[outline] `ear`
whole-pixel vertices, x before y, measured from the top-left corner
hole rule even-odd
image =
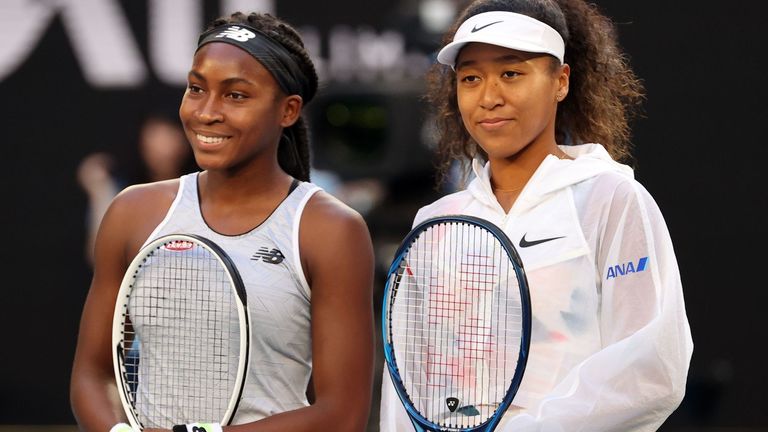
[[[302,98],[298,95],[290,95],[283,100],[282,107],[283,107],[282,114],[282,118],[280,124],[283,128],[291,127],[298,119],[302,112],[303,102]]]
[[[568,64],[563,64],[556,73],[557,75],[557,87],[556,98],[557,102],[563,101],[567,95],[569,91],[569,87],[570,67]]]

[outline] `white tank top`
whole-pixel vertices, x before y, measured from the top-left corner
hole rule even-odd
[[[310,183],[300,182],[296,187],[262,224],[246,233],[233,236],[219,234],[211,229],[203,219],[198,199],[197,172],[180,177],[179,191],[166,216],[149,237],[145,244],[158,237],[169,234],[196,234],[211,240],[223,248],[235,263],[246,287],[249,311],[251,316],[251,359],[243,395],[232,424],[248,423],[274,414],[307,406],[306,391],[312,368],[310,310],[310,290],[301,267],[299,248],[299,222],[306,203],[320,188]]]

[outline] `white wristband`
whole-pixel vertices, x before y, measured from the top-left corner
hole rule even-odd
[[[123,423],[120,423],[116,424],[111,428],[109,432],[134,432],[134,430],[129,424]]]
[[[175,425],[173,428],[173,432],[223,432],[221,425],[218,423],[191,423],[193,424],[181,425]]]

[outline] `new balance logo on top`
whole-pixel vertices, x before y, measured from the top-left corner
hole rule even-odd
[[[622,276],[632,273],[640,272],[644,271],[647,267],[648,257],[641,257],[636,264],[631,261],[613,266],[608,268],[606,279],[616,278]]]
[[[232,39],[241,42],[245,42],[249,40],[249,39],[253,39],[256,35],[252,32],[246,29],[236,26],[231,26],[226,30],[220,33],[215,37],[219,38],[224,37]]]
[[[282,262],[285,258],[281,251],[275,248],[269,249],[266,247],[261,247],[253,256],[250,260],[254,260],[258,261],[260,259],[264,262],[272,264],[278,264]]]

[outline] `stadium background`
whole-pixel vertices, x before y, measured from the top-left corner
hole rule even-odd
[[[415,209],[443,193],[434,189],[428,112],[423,102],[423,72],[431,59],[451,10],[464,2],[445,0],[356,1],[236,0],[5,0],[0,3],[0,92],[3,209],[0,221],[5,247],[0,248],[2,268],[0,383],[0,426],[0,430],[70,431],[74,422],[68,402],[68,382],[80,314],[91,272],[82,254],[87,200],[74,175],[81,160],[95,150],[113,153],[127,173],[137,171],[138,125],[149,112],[176,113],[194,35],[207,20],[233,9],[271,11],[300,28],[321,70],[324,90],[307,109],[312,125],[316,167],[348,184],[374,184],[375,198],[359,198],[374,239],[380,265],[374,302],[378,311],[384,269],[394,244],[407,232]],[[676,246],[695,345],[686,399],[661,430],[665,431],[755,431],[768,429],[765,390],[768,377],[764,363],[766,285],[763,281],[766,232],[765,119],[765,34],[762,29],[768,3],[756,0],[728,2],[600,0],[596,4],[617,23],[621,42],[648,91],[644,116],[634,123],[636,177],[651,191],[663,211]],[[369,430],[375,432],[376,410],[374,406]]]

